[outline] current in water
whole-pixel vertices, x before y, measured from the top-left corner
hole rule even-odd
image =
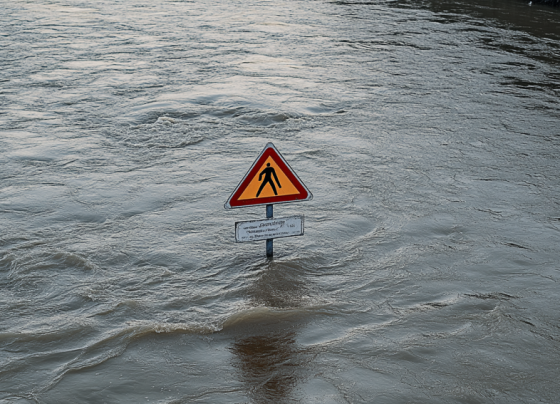
[[[560,328],[559,308],[560,256],[560,9],[514,0],[419,0],[339,1],[317,0],[162,1],[2,0],[0,28],[0,404],[119,403],[359,403],[400,404],[557,403],[559,398]],[[234,222],[265,218],[264,206],[224,211],[223,204],[266,143],[273,142],[315,196],[312,201],[275,205],[275,217],[306,215],[305,236],[276,240],[273,260],[265,259],[264,242],[235,244]]]

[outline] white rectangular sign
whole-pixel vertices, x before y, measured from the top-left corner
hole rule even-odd
[[[236,242],[247,242],[286,237],[295,236],[300,236],[304,234],[304,216],[291,216],[293,217],[279,218],[274,218],[250,221],[236,222],[235,229]]]

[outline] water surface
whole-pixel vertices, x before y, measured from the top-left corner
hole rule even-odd
[[[554,402],[559,398],[560,326],[558,296],[560,241],[559,171],[560,131],[560,10],[511,0],[476,1],[108,1],[91,3],[66,1],[3,1],[0,29],[0,162],[0,308],[0,403],[501,403]],[[306,215],[305,236],[276,240],[273,261],[264,258],[264,242],[235,244],[234,222],[265,217],[264,206],[226,211],[222,206],[266,143],[272,141],[315,196],[311,202],[276,205],[275,216]]]

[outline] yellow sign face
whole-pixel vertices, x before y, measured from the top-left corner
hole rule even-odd
[[[300,193],[294,184],[293,184],[271,156],[269,156],[259,169],[257,173],[252,179],[238,199],[240,201],[242,200],[268,198],[270,197],[281,196],[296,195]]]
[[[268,143],[253,164],[224,205],[226,209],[291,202],[307,201],[312,199],[312,194],[301,181],[272,143]]]

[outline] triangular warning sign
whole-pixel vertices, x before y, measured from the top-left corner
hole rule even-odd
[[[312,194],[298,177],[272,143],[268,143],[239,184],[225,204],[226,209],[258,205],[312,200]]]

